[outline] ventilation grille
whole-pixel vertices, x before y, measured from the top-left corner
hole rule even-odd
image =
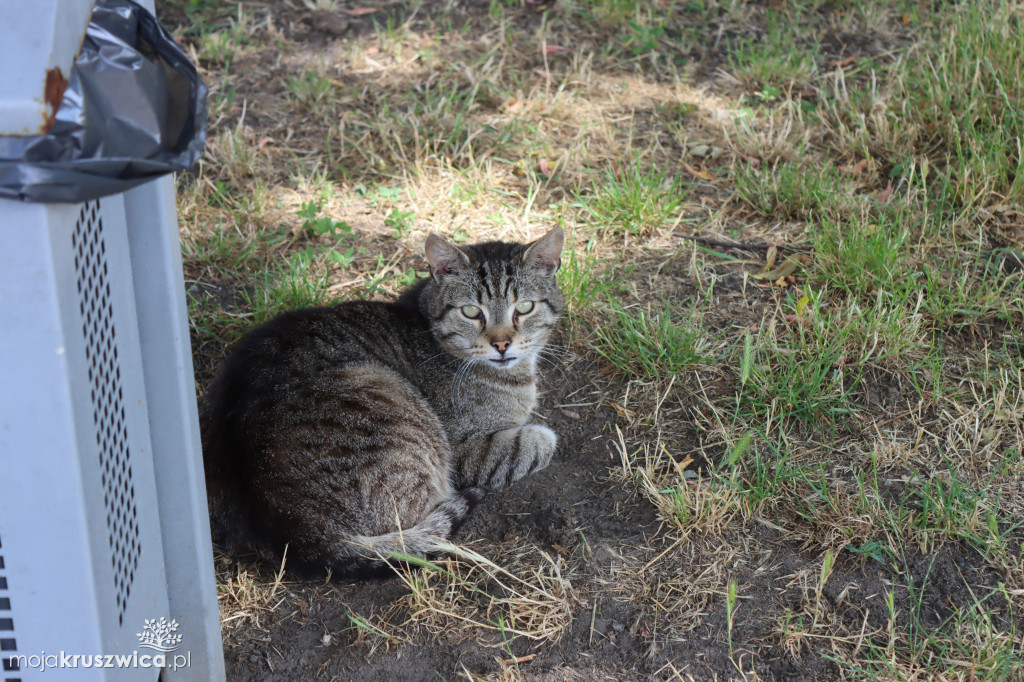
[[[130,457],[116,335],[111,300],[111,288],[98,200],[84,204],[72,235],[72,244],[85,343],[93,413],[99,457],[119,619],[122,623],[138,563],[140,551],[138,517]]]
[[[4,674],[3,682],[21,682],[21,678],[8,676],[19,670],[19,661],[14,657],[17,651],[17,646],[14,634],[14,624],[11,609],[11,601],[9,596],[2,545],[2,538],[0,538],[0,668]]]

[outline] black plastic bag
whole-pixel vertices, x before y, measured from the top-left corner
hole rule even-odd
[[[169,172],[184,170],[196,163],[205,144],[207,120],[206,104],[207,88],[181,48],[149,12],[131,0],[97,0],[81,50],[77,56],[53,124],[47,134],[19,137],[0,136],[0,196],[32,202],[80,202],[124,191]]]

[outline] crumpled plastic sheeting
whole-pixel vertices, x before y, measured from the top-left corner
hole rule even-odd
[[[121,192],[167,173],[189,169],[198,159],[206,140],[207,114],[206,107],[207,87],[181,48],[149,12],[131,0],[97,0],[80,53],[76,59],[53,125],[47,134],[21,137],[0,136],[0,196],[32,202],[80,202]]]

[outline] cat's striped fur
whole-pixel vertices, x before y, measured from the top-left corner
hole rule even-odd
[[[232,545],[255,549],[267,557],[279,557],[287,543],[289,564],[331,570],[336,577],[355,577],[382,569],[378,557],[396,551],[422,556],[436,550],[438,539],[449,538],[486,490],[497,490],[547,465],[556,448],[556,435],[545,426],[527,423],[537,401],[536,362],[561,314],[564,301],[555,280],[564,237],[557,228],[530,245],[494,242],[457,247],[435,236],[427,239],[426,251],[432,274],[393,303],[357,302],[285,313],[248,334],[233,348],[205,397],[202,418],[204,458],[215,535]]]

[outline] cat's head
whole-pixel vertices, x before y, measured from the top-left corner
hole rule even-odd
[[[525,359],[532,359],[545,345],[562,311],[564,302],[555,277],[564,241],[563,230],[556,228],[530,245],[493,242],[458,247],[437,236],[428,236],[425,249],[430,266],[432,281],[428,308],[434,335],[443,346],[456,356],[498,369],[509,369]]]

